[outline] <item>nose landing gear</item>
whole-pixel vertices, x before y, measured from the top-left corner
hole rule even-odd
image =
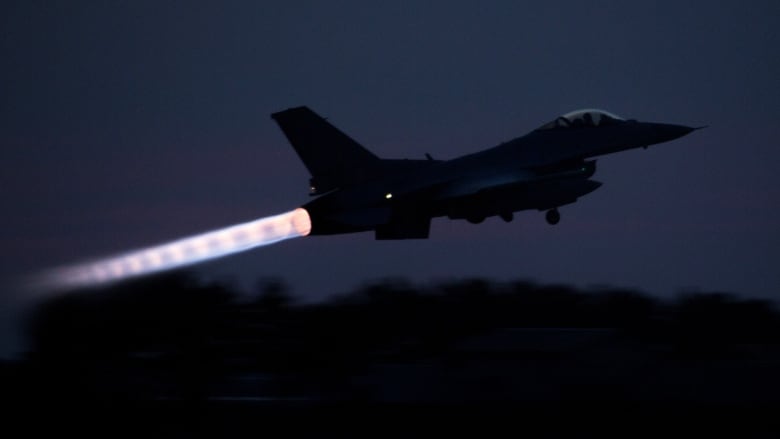
[[[560,220],[560,214],[556,207],[552,209],[548,210],[546,213],[545,218],[548,224],[553,225],[557,224]]]

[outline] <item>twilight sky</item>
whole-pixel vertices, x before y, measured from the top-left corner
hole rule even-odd
[[[627,118],[710,127],[670,143],[600,158],[595,178],[605,185],[573,205],[562,207],[562,223],[548,227],[541,212],[520,212],[511,224],[494,217],[477,226],[461,221],[433,220],[430,240],[376,242],[371,233],[295,239],[197,267],[204,276],[230,279],[250,289],[257,278],[283,278],[301,298],[315,299],[384,277],[402,277],[421,282],[476,276],[501,280],[524,279],[584,286],[609,284],[666,296],[684,290],[717,290],[780,300],[780,182],[780,3],[770,0],[746,2],[655,1],[441,2],[293,1],[289,2],[122,1],[80,2],[14,1],[0,3],[0,167],[0,223],[2,298],[0,355],[18,346],[17,326],[20,291],[12,286],[19,276],[49,267],[117,253],[289,210],[308,201],[308,174],[269,113],[306,104],[380,156],[390,158],[453,158],[517,137],[566,112],[585,107],[602,108]]]

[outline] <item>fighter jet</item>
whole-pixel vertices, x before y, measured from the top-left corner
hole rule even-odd
[[[449,160],[436,160],[426,153],[424,160],[381,159],[307,107],[303,106],[271,114],[311,174],[309,192],[315,199],[303,206],[311,220],[311,235],[322,235],[374,231],[376,239],[428,239],[432,217],[463,219],[476,224],[491,216],[498,216],[507,222],[512,221],[515,212],[526,210],[545,211],[548,224],[557,224],[560,220],[559,207],[570,204],[599,188],[603,184],[591,179],[597,169],[595,157],[635,148],[642,148],[679,138],[697,129],[689,126],[627,120],[606,111],[595,109],[578,110],[559,117],[522,136],[482,151]]]

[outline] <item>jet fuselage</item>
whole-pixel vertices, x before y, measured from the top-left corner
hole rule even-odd
[[[571,203],[600,187],[601,183],[590,179],[597,169],[594,157],[670,141],[690,133],[695,128],[679,125],[623,120],[609,113],[598,110],[584,110],[563,116],[525,135],[485,150],[450,160],[384,160],[377,158],[357,144],[338,130],[330,139],[327,130],[316,123],[328,123],[303,106],[273,115],[312,172],[312,191],[321,194],[315,186],[318,176],[306,156],[312,148],[317,148],[316,139],[295,132],[315,124],[314,132],[323,133],[323,146],[333,148],[334,169],[341,166],[339,173],[320,166],[318,171],[324,181],[335,185],[316,199],[304,205],[312,220],[312,234],[332,234],[375,230],[378,239],[424,238],[428,236],[430,218],[442,216],[478,223],[487,217],[498,215],[509,222],[514,212],[531,209],[548,211],[547,220],[553,224],[559,221],[558,207]]]

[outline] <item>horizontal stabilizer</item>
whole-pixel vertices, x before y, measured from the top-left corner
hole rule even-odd
[[[429,235],[431,218],[427,217],[415,217],[396,217],[389,223],[379,226],[375,230],[375,240],[381,240],[419,239],[427,239]]]

